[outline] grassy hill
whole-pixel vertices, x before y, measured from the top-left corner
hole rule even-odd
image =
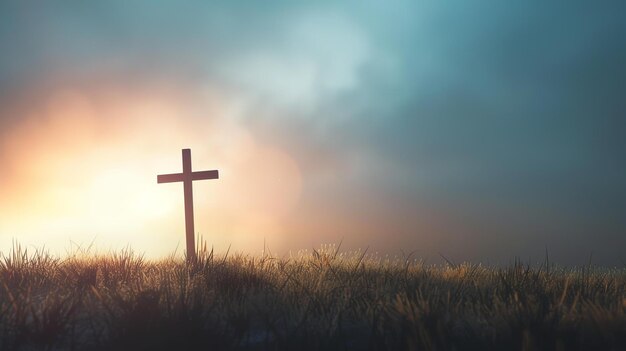
[[[342,252],[330,247],[285,258],[226,255],[218,257],[206,249],[200,251],[197,262],[188,266],[184,260],[174,257],[157,262],[145,260],[128,250],[104,256],[77,254],[61,259],[40,252],[30,253],[16,246],[12,252],[3,254],[0,263],[0,350],[211,350],[215,349],[276,350],[535,350],[626,350],[626,269],[610,270],[588,267],[565,269],[547,266],[532,268],[519,262],[504,268],[492,268],[473,264],[430,266],[413,259],[386,259],[359,252]]]

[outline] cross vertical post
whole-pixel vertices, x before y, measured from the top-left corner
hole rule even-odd
[[[194,226],[193,195],[192,183],[194,180],[213,179],[218,179],[219,175],[218,170],[192,172],[191,153],[190,149],[182,149],[183,173],[157,175],[157,183],[183,182],[184,190],[185,223],[186,231],[186,245],[188,262],[194,262],[196,258]]]
[[[193,193],[191,171],[192,170],[190,149],[182,149],[183,172],[184,200],[186,235],[186,240],[187,256],[192,255],[195,260],[195,245],[194,224],[193,201]]]

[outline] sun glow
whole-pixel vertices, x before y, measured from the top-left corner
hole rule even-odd
[[[280,240],[281,219],[293,209],[300,197],[301,177],[298,166],[288,153],[270,145],[260,145],[237,118],[223,118],[237,111],[212,97],[203,108],[192,110],[186,107],[184,99],[176,94],[137,94],[126,97],[111,95],[93,97],[70,91],[62,91],[53,95],[44,106],[28,111],[20,125],[0,147],[0,159],[7,167],[0,189],[0,249],[8,249],[14,239],[21,243],[38,247],[44,245],[53,252],[62,254],[73,242],[85,245],[94,240],[98,249],[115,249],[128,245],[150,257],[157,257],[169,254],[184,240],[184,220],[182,184],[156,184],[156,175],[162,173],[176,173],[181,171],[180,148],[191,147],[194,170],[220,169],[220,180],[194,182],[196,229],[204,238],[219,247],[232,244],[240,249],[260,249],[264,239]],[[198,113],[198,122],[191,126],[182,123],[181,115]]]

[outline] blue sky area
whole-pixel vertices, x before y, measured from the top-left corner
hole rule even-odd
[[[261,2],[157,1],[50,2],[4,1],[0,2],[0,138],[7,138],[25,121],[19,110],[46,97],[49,91],[68,86],[88,94],[98,85],[126,91],[161,85],[184,93],[190,107],[200,109],[206,87],[238,102],[239,114],[219,117],[235,119],[259,141],[282,149],[296,162],[302,175],[302,190],[296,206],[280,221],[285,230],[284,248],[298,249],[343,240],[350,247],[367,247],[391,254],[413,250],[431,262],[439,262],[439,252],[456,261],[509,262],[516,257],[534,262],[543,259],[546,249],[557,263],[585,264],[592,253],[594,263],[621,267],[626,259],[626,2],[530,1],[513,2],[491,1],[265,1]],[[214,120],[208,114],[196,113],[177,117],[178,123],[201,126]],[[0,190],[10,187],[10,180],[0,178]]]

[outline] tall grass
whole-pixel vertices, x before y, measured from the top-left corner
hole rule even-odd
[[[217,255],[203,245],[194,264],[187,264],[183,258],[172,257],[159,261],[149,261],[129,249],[106,255],[92,255],[78,252],[63,259],[52,257],[41,250],[30,253],[16,244],[10,253],[0,255],[0,350],[200,350],[219,349],[276,350],[479,350],[490,349],[523,350],[626,350],[626,269],[595,269],[591,267],[565,269],[546,265],[536,268],[517,262],[506,268],[493,268],[472,264],[433,266],[411,259],[387,259],[360,252],[341,252],[333,245],[280,258],[265,253],[259,257],[237,254]]]

